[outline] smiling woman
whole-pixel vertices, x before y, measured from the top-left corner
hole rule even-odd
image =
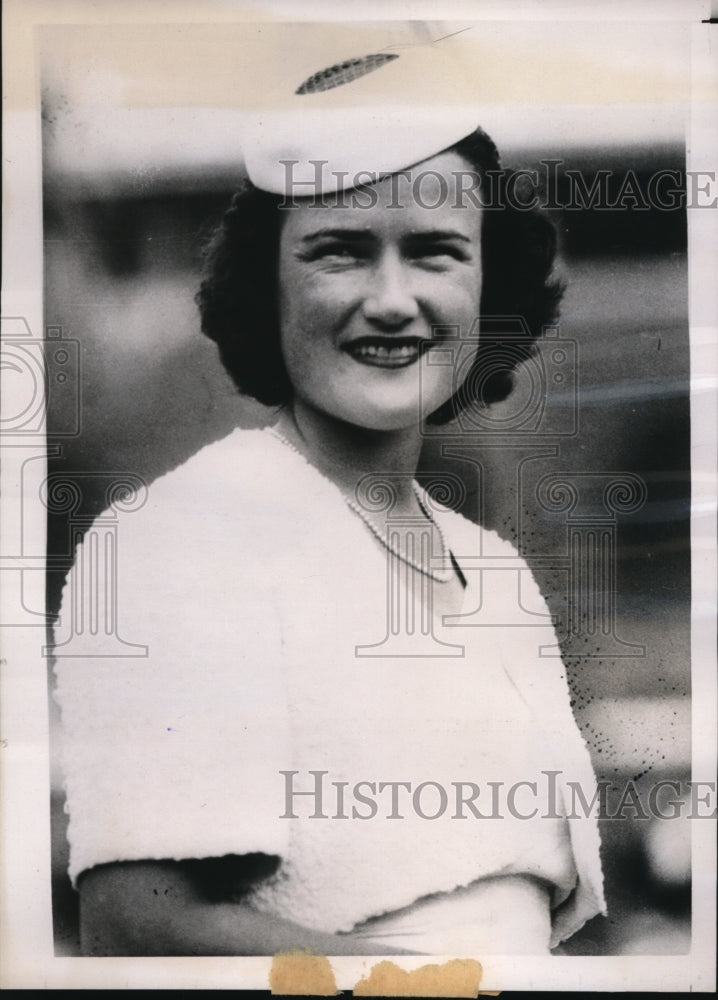
[[[376,184],[376,200],[370,207],[304,206],[289,208],[281,229],[279,256],[281,351],[294,392],[293,409],[312,410],[367,429],[393,431],[410,428],[413,436],[418,422],[449,400],[455,387],[452,366],[432,364],[431,350],[442,343],[441,331],[456,326],[469,331],[478,314],[481,291],[481,212],[469,205],[456,206],[456,174],[469,166],[455,152],[435,157],[422,165],[437,188],[436,172],[444,178],[453,196],[432,210],[406,198],[399,211],[390,209],[394,195],[389,179]]]
[[[152,485],[151,498],[122,540],[122,612],[136,634],[151,636],[150,659],[111,669],[101,662],[65,661],[56,670],[65,728],[72,875],[81,893],[83,948],[87,954],[270,954],[288,947],[310,947],[329,954],[423,953],[546,953],[604,907],[595,821],[565,812],[563,789],[577,781],[590,801],[594,784],[590,760],[573,718],[561,661],[541,658],[540,647],[555,641],[548,612],[528,567],[513,547],[439,503],[415,481],[425,424],[448,421],[468,405],[488,405],[510,391],[510,374],[494,365],[495,338],[481,336],[490,318],[520,316],[525,333],[513,360],[527,356],[540,329],[554,315],[560,288],[551,280],[554,246],[551,226],[533,213],[487,210],[464,193],[499,163],[492,140],[461,118],[451,135],[445,121],[417,144],[411,114],[374,177],[347,202],[345,185],[321,186],[290,202],[272,142],[247,158],[248,176],[209,247],[199,301],[204,332],[214,339],[239,390],[280,409],[275,425],[262,431],[235,431]],[[399,789],[434,789],[441,804],[448,788],[478,789],[477,781],[509,788],[508,804],[487,827],[477,809],[399,810]],[[388,816],[344,804],[344,790],[392,791]],[[284,137],[281,154],[302,167],[314,162],[300,132]],[[343,149],[331,161],[333,179],[368,174]],[[455,350],[468,343],[475,352],[467,374],[457,378]],[[535,808],[518,811],[516,792],[533,789]],[[337,793],[331,811],[323,798],[324,778]],[[163,595],[160,608],[141,598],[148,590]],[[489,613],[488,628],[475,628],[477,609]],[[397,201],[397,170],[410,182]]]
[[[535,211],[519,210],[512,202],[483,209],[476,193],[488,175],[495,179],[502,173],[495,143],[478,127],[436,158],[448,164],[448,178],[441,182],[426,161],[362,190],[328,193],[318,190],[304,198],[290,197],[281,189],[265,191],[248,181],[240,188],[206,252],[206,276],[198,296],[204,333],[219,344],[220,356],[239,391],[269,405],[285,404],[293,393],[280,343],[278,245],[286,222],[303,212],[308,226],[310,217],[328,242],[343,232],[350,214],[355,248],[357,227],[363,234],[362,252],[365,257],[374,240],[366,229],[371,212],[377,219],[379,198],[384,198],[383,213],[391,220],[412,210],[422,218],[425,234],[408,233],[402,248],[406,263],[432,245],[443,248],[451,261],[471,253],[477,255],[471,276],[479,282],[469,327],[459,332],[479,340],[473,366],[455,386],[452,398],[427,417],[430,424],[450,421],[467,405],[495,403],[505,398],[512,389],[511,374],[502,360],[503,346],[495,331],[497,318],[522,317],[522,335],[512,334],[511,356],[514,366],[529,356],[544,324],[555,320],[562,287],[551,275],[556,247],[555,232],[546,217]],[[456,337],[459,323],[449,320],[448,329],[433,329],[433,336]],[[464,241],[446,241],[461,226],[471,231]],[[440,195],[435,201],[426,197],[431,184]],[[439,226],[439,218],[448,219],[448,231]],[[476,229],[480,229],[480,248],[475,247]],[[421,191],[422,205],[415,197]]]

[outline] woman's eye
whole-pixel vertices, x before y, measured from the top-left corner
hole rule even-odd
[[[306,258],[311,261],[332,261],[349,262],[363,260],[368,256],[366,250],[360,247],[347,244],[329,244],[313,248]]]
[[[414,252],[414,256],[418,259],[430,260],[435,259],[440,260],[448,257],[455,260],[464,261],[468,260],[466,253],[460,248],[451,244],[435,244],[417,248]]]

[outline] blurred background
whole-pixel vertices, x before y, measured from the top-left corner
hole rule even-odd
[[[508,168],[534,168],[543,184],[546,158],[559,162],[550,210],[560,241],[559,272],[567,283],[560,326],[549,334],[537,358],[518,373],[515,396],[498,408],[426,441],[424,472],[451,469],[468,487],[464,512],[514,541],[531,562],[557,620],[573,691],[576,717],[588,742],[598,777],[612,783],[614,803],[630,781],[644,805],[655,782],[690,778],[690,498],[686,222],[685,209],[662,210],[625,197],[619,207],[570,207],[569,171],[579,172],[587,187],[604,170],[612,203],[628,183],[648,200],[649,181],[659,171],[672,170],[680,190],[685,167],[681,101],[687,70],[685,40],[660,29],[628,77],[616,68],[637,43],[628,25],[589,43],[542,25],[543,39],[521,27],[507,41],[492,24],[488,37],[499,74],[510,55],[513,114],[489,109],[486,121]],[[51,506],[48,516],[48,608],[56,614],[76,535],[104,507],[107,484],[132,473],[149,483],[236,426],[261,426],[272,414],[236,394],[211,345],[201,337],[194,299],[202,244],[219,220],[241,174],[241,112],[255,101],[265,75],[295,47],[321,68],[331,63],[311,26],[207,26],[124,29],[55,28],[43,33],[43,108],[45,295],[51,457],[48,473],[78,486],[74,507]],[[570,954],[674,954],[687,952],[690,938],[689,821],[634,818],[601,821],[609,916],[593,920],[563,947]],[[576,513],[544,502],[547,476],[592,488],[586,515],[608,532],[607,577],[590,582],[600,606],[572,620],[570,547]],[[77,947],[76,898],[65,875],[67,856],[61,775],[53,773],[53,894],[57,953],[73,954]],[[381,27],[343,28],[341,57],[367,54],[388,44],[436,38],[462,26],[437,25]],[[607,509],[602,499],[607,482],[627,481],[635,501]],[[462,35],[463,56],[475,66],[473,42]]]

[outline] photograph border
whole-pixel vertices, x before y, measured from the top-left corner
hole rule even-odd
[[[272,963],[270,958],[68,958],[54,957],[50,889],[50,772],[46,669],[39,619],[45,604],[44,556],[46,539],[45,510],[39,502],[29,512],[20,495],[20,485],[39,489],[44,478],[46,451],[43,428],[30,440],[2,434],[2,522],[0,542],[2,610],[14,619],[17,607],[30,608],[27,624],[4,629],[0,747],[2,764],[0,850],[3,897],[0,912],[1,981],[5,988],[168,988],[267,989]],[[99,5],[88,0],[6,0],[4,14],[3,334],[20,318],[35,341],[43,338],[42,162],[36,29],[45,24],[124,23],[291,20],[419,19],[470,20],[548,19],[560,16],[561,4],[503,3],[460,4],[449,2],[415,5],[360,3],[339,12],[323,1],[292,8],[290,3],[165,0],[156,5],[107,0]],[[715,529],[718,420],[718,306],[713,293],[718,262],[718,211],[688,211],[689,308],[691,349],[692,509],[692,772],[695,780],[715,782],[718,753],[716,734],[716,550]],[[715,990],[716,874],[715,820],[692,824],[694,886],[691,952],[684,956],[566,957],[491,959],[484,964],[482,990],[523,990],[706,991]],[[699,23],[710,15],[707,3],[664,2],[650,7],[635,0],[632,4],[606,5],[598,15],[589,3],[576,6],[576,20],[675,20],[692,24],[692,91],[687,169],[716,174],[715,112],[718,77],[708,38],[717,26]],[[378,960],[367,957],[330,959],[338,989],[352,989]],[[427,964],[426,956],[402,959],[402,968],[412,970]],[[11,409],[15,401],[7,394],[2,405]]]

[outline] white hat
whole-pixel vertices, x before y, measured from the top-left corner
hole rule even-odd
[[[438,153],[473,132],[479,123],[479,110],[468,98],[458,52],[441,40],[433,43],[400,45],[346,57],[288,81],[267,94],[266,106],[247,120],[243,144],[246,170],[252,183],[262,190],[294,197],[313,196],[373,182],[380,176],[403,170]]]

